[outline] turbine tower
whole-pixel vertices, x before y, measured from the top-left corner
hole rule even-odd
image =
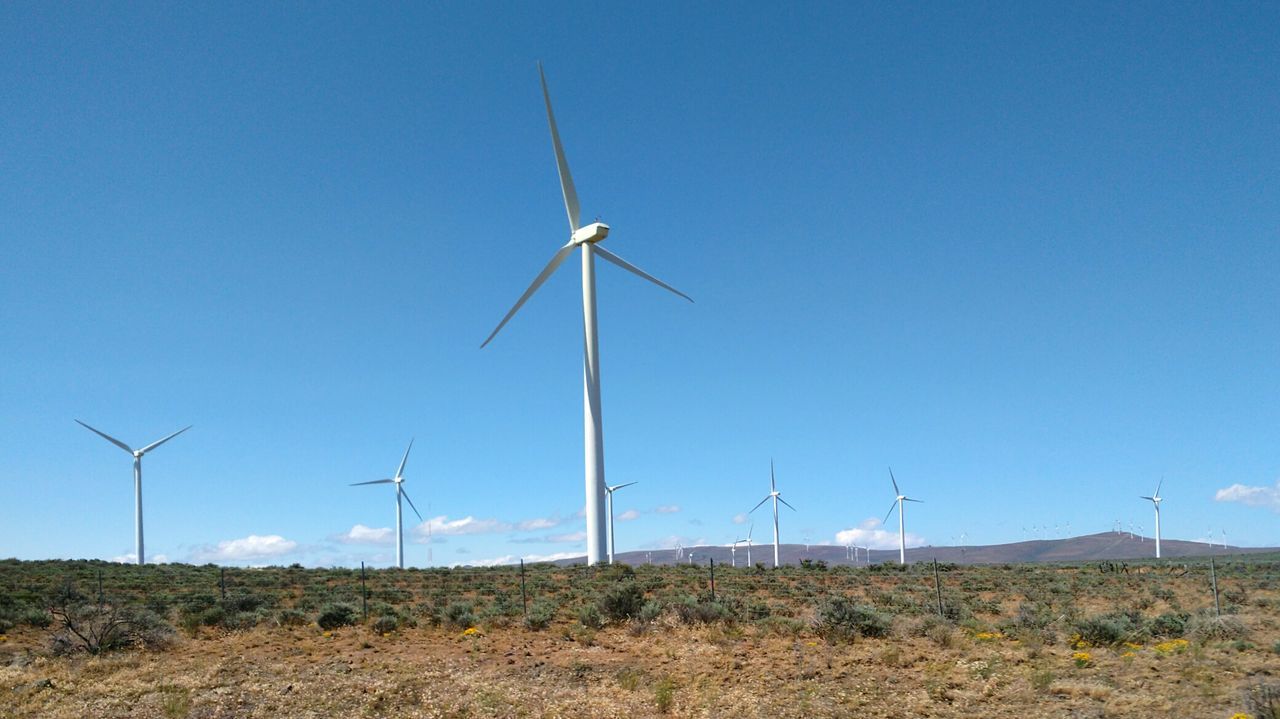
[[[633,485],[639,482],[630,482],[618,485],[606,486],[606,497],[608,520],[608,561],[611,566],[614,562],[614,525],[613,502],[613,493],[622,488]]]
[[[408,501],[411,507],[421,521],[422,517],[403,488],[403,472],[413,443],[412,439],[393,478],[376,480],[351,484],[350,486],[359,486],[392,483],[396,488],[396,566],[400,569],[404,569],[403,554],[402,509],[401,499]]]
[[[76,419],[77,423],[95,433],[132,455],[134,459],[135,509],[135,546],[136,562],[139,566],[145,563],[141,484],[142,470],[142,457],[150,451],[191,428],[190,425],[174,433],[141,448],[136,450],[131,448],[124,443]]]
[[[779,548],[779,526],[778,503],[780,502],[795,511],[794,507],[781,498],[781,494],[776,488],[776,484],[773,461],[771,458],[771,492],[748,513],[752,513],[766,502],[773,498],[774,554],[774,568],[778,567],[780,562],[779,557],[780,553]]]
[[[746,538],[744,539],[736,540],[740,543],[744,541],[747,545],[747,568],[753,567],[751,556],[753,526],[753,523],[749,525],[749,530]]]
[[[606,494],[599,354],[598,348],[594,258],[598,256],[663,288],[691,302],[691,298],[598,245],[607,237],[610,227],[598,221],[583,225],[580,221],[579,203],[555,122],[545,78],[539,63],[539,70],[554,152],[569,224],[570,236],[568,242],[559,249],[481,346],[486,346],[534,293],[576,249],[580,249],[582,276],[584,355],[585,512],[587,530],[587,565],[599,564],[607,541],[604,502]]]
[[[1156,558],[1161,558],[1161,537],[1160,514],[1160,504],[1162,500],[1159,494],[1163,481],[1162,477],[1153,496],[1143,496],[1141,498],[1152,502],[1155,512],[1155,529],[1156,551]]]
[[[905,564],[905,535],[904,502],[912,502],[923,503],[922,500],[914,499],[908,497],[902,494],[898,486],[890,468],[891,479],[896,497],[887,514],[884,521],[887,521],[896,508],[898,512],[899,518],[900,558],[900,564]]]

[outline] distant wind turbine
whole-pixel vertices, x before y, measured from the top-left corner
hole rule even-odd
[[[779,547],[779,536],[778,503],[780,502],[795,511],[794,507],[781,498],[781,494],[776,488],[776,484],[773,460],[771,459],[770,473],[771,487],[771,492],[754,507],[748,514],[752,513],[766,502],[773,498],[774,554],[774,568],[778,567],[780,554]]]
[[[914,499],[908,497],[902,494],[897,484],[891,468],[890,467],[891,480],[896,496],[893,504],[887,514],[884,521],[887,521],[896,508],[898,512],[899,518],[900,558],[900,564],[905,564],[905,537],[904,502],[910,502],[923,503],[922,500]]]
[[[1143,496],[1141,498],[1152,502],[1155,512],[1155,524],[1156,558],[1161,558],[1161,539],[1160,516],[1160,505],[1162,498],[1158,495],[1162,486],[1163,478],[1161,478],[1156,490],[1152,496]]]
[[[749,530],[746,538],[738,540],[734,543],[746,543],[747,547],[747,563],[746,565],[749,569],[752,565],[751,551],[752,543],[753,522],[749,526]]]
[[[105,439],[133,456],[134,462],[135,508],[135,545],[136,563],[140,565],[145,564],[141,484],[142,476],[142,458],[145,454],[191,428],[190,425],[161,439],[136,450],[124,443],[76,419],[77,423]]]
[[[606,486],[606,493],[607,513],[609,522],[608,527],[608,563],[613,565],[615,548],[614,541],[613,495],[616,490],[639,483],[637,482],[630,482],[618,485]]]
[[[403,488],[403,472],[413,443],[412,439],[393,478],[376,480],[351,484],[350,486],[359,486],[392,483],[396,488],[396,567],[404,569],[403,554],[402,509],[401,498],[408,501],[415,514],[422,521],[422,517]]]
[[[539,70],[555,156],[570,229],[570,239],[555,254],[481,346],[487,345],[535,292],[576,249],[580,249],[582,273],[584,350],[585,503],[588,566],[600,563],[607,540],[604,508],[606,491],[604,463],[602,409],[596,303],[594,257],[598,256],[691,302],[691,298],[600,246],[609,233],[609,226],[599,221],[581,225],[578,199],[553,114],[545,77],[539,63]]]

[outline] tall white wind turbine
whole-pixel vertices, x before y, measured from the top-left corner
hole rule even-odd
[[[781,498],[781,494],[776,488],[776,484],[773,461],[771,458],[771,492],[754,507],[749,514],[753,512],[772,498],[773,502],[774,553],[774,568],[778,567],[780,562],[779,557],[780,553],[779,548],[779,522],[778,503],[780,502],[795,511],[794,507]]]
[[[76,419],[77,423],[132,455],[134,462],[135,505],[135,546],[136,562],[140,565],[145,563],[141,484],[142,470],[142,458],[145,454],[191,428],[190,425],[176,432],[139,449],[133,449],[124,443]]]
[[[587,529],[587,559],[589,566],[600,562],[607,541],[605,516],[605,482],[599,352],[598,346],[594,258],[598,256],[691,302],[691,298],[605,249],[598,244],[606,238],[610,229],[608,225],[597,221],[584,225],[580,221],[579,203],[556,125],[542,68],[539,63],[539,70],[550,130],[570,231],[569,241],[559,249],[481,346],[486,346],[535,292],[576,249],[580,249],[582,275],[584,355],[585,510]]]
[[[403,473],[413,442],[412,438],[393,478],[376,480],[351,484],[350,486],[357,486],[393,483],[396,488],[396,567],[404,569],[403,554],[402,507],[401,499],[408,501],[415,514],[422,521],[422,517],[403,488],[404,479]]]
[[[608,563],[613,565],[615,548],[614,539],[614,527],[613,496],[614,492],[622,488],[633,485],[639,482],[631,482],[618,485],[606,486],[606,497],[608,520]]]
[[[1159,496],[1159,492],[1162,486],[1163,479],[1162,477],[1153,496],[1143,496],[1141,498],[1152,502],[1155,512],[1155,528],[1156,550],[1156,558],[1161,558],[1161,539],[1160,516],[1160,504],[1163,499]]]
[[[891,479],[896,497],[887,514],[884,521],[887,521],[896,507],[899,516],[900,560],[900,564],[905,564],[905,535],[904,502],[912,502],[923,503],[923,500],[913,499],[903,495],[898,486],[890,468]]]

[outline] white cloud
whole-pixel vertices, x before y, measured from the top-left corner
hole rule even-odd
[[[587,537],[587,533],[583,531],[574,532],[551,535],[546,538],[546,541],[557,543],[576,543],[585,541]]]
[[[194,560],[201,561],[235,561],[276,557],[290,553],[298,547],[298,543],[278,535],[251,535],[245,538],[221,541],[214,547],[203,547],[192,554]]]
[[[446,516],[442,515],[428,520],[416,526],[412,531],[418,543],[425,543],[429,534],[433,536],[455,536],[505,532],[513,529],[511,524],[494,519],[478,519],[472,516],[451,520]]]
[[[532,554],[520,556],[512,555],[505,555],[498,557],[469,561],[464,564],[472,566],[480,566],[484,567],[514,564],[522,559],[527,563],[550,562],[584,556],[582,552],[562,552],[542,555]]]
[[[843,546],[850,544],[861,547],[869,547],[873,549],[893,549],[899,547],[899,536],[897,532],[890,532],[883,529],[882,521],[876,518],[869,518],[860,523],[857,527],[838,531],[835,538],[836,544]],[[905,542],[908,547],[924,546],[925,542],[923,537],[907,532],[905,536]]]
[[[748,515],[745,513],[739,513],[732,518],[732,522],[735,524],[742,524],[747,523],[748,519]]]
[[[1274,487],[1250,486],[1237,483],[1217,491],[1214,498],[1216,502],[1238,502],[1248,506],[1268,508],[1280,513],[1280,479]]]
[[[515,528],[521,531],[533,531],[552,528],[558,526],[562,521],[557,518],[536,518],[518,522]]]
[[[616,517],[616,521],[631,521],[640,517],[640,513],[634,509],[629,509]]]
[[[123,555],[112,557],[109,561],[117,563],[132,564],[136,563],[137,555],[131,552]],[[147,564],[164,564],[169,562],[169,558],[164,554],[155,554],[148,560]]]
[[[681,507],[678,505],[671,504],[673,505],[664,505],[657,507],[654,511],[659,514],[671,514],[681,512]]]
[[[335,538],[340,542],[358,544],[391,544],[394,540],[394,532],[390,527],[373,528],[360,524],[356,524],[347,532]]]

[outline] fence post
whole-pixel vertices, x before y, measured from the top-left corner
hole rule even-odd
[[[99,604],[104,604],[105,600],[103,591],[102,574],[101,568],[97,571],[98,595],[98,600]]]
[[[527,617],[527,598],[525,580],[525,569],[522,557],[520,560],[520,586],[523,610],[523,614]]]
[[[362,618],[367,622],[367,596],[365,570],[365,564],[362,560],[361,565],[361,571],[360,575],[361,579]]]
[[[221,599],[224,603],[226,598],[225,567],[221,567],[220,570],[220,576],[219,583]]]
[[[709,558],[710,576],[710,592],[712,601],[715,601],[715,588],[714,565],[714,557]]]
[[[1216,616],[1221,617],[1221,612],[1216,579],[1216,570],[1213,556],[1210,557],[1211,579],[1211,583],[1214,599]]]
[[[937,600],[937,608],[939,617],[944,617],[944,611],[940,585],[938,565],[935,557],[933,560],[933,570],[935,582],[935,589]]]

